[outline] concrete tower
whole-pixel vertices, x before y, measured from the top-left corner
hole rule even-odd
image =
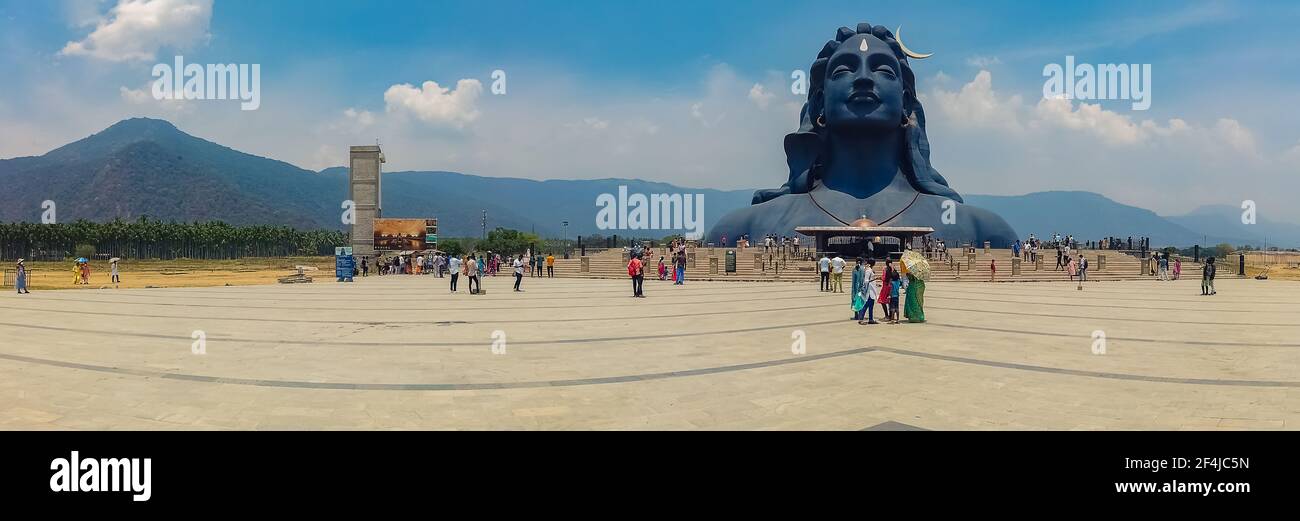
[[[350,197],[355,205],[355,221],[351,229],[351,242],[355,256],[374,256],[374,220],[382,216],[381,204],[382,198],[381,180],[382,164],[386,161],[379,145],[350,146]]]

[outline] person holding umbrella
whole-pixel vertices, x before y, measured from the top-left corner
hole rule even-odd
[[[17,289],[18,294],[22,294],[31,293],[27,289],[27,273],[25,265],[25,259],[21,258],[17,260],[16,267],[16,280],[15,284]]]
[[[900,262],[906,269],[906,276],[908,280],[904,314],[910,323],[921,323],[926,321],[923,310],[923,301],[925,286],[925,281],[930,275],[930,266],[927,260],[921,255],[912,250],[907,250],[903,255]]]

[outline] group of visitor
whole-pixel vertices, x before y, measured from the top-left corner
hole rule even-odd
[[[797,236],[789,236],[773,234],[764,235],[761,245],[765,253],[777,251],[784,253],[798,254],[800,251],[800,238]],[[736,239],[735,246],[739,249],[744,249],[750,247],[752,243],[748,235],[742,235]],[[727,235],[723,233],[720,237],[720,247],[725,248],[730,246]]]
[[[900,323],[900,313],[911,322],[921,322],[925,321],[922,306],[924,281],[910,274],[903,262],[897,262],[897,269],[893,260],[885,257],[883,270],[878,277],[875,271],[877,259],[858,257],[851,273],[850,298],[851,307],[854,311],[853,319],[864,325],[879,323],[874,318],[874,306],[878,301],[881,306],[885,322],[892,324]],[[843,293],[843,274],[846,262],[840,254],[823,253],[817,263],[820,279],[820,292]],[[905,310],[899,307],[900,300],[907,303]]]
[[[1169,252],[1152,252],[1149,262],[1149,273],[1154,276],[1159,280],[1165,281],[1176,280],[1180,279],[1182,266],[1180,257],[1171,260]]]
[[[863,325],[879,324],[874,317],[874,309],[877,302],[881,305],[884,323],[899,324],[902,318],[906,318],[911,323],[924,322],[923,299],[925,284],[924,280],[909,272],[905,263],[901,261],[896,265],[892,259],[885,257],[883,269],[879,275],[875,271],[877,260],[858,257],[852,272],[850,305],[854,313],[852,319]],[[831,261],[832,270],[836,260],[842,265],[843,259],[837,254]],[[900,302],[906,305],[900,307]]]

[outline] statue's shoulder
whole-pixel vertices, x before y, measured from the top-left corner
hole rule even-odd
[[[997,247],[1007,247],[1018,238],[1016,233],[1009,223],[996,213],[983,208],[959,202],[943,196],[922,193],[916,211],[931,214],[930,223],[942,223],[946,213],[951,211],[955,225],[962,229],[958,236],[971,238],[963,240],[990,241]],[[942,227],[929,224],[937,229]]]
[[[753,237],[765,235],[769,233],[791,233],[777,230],[780,224],[789,221],[798,215],[803,207],[807,204],[808,198],[806,194],[785,194],[763,202],[730,211],[721,218],[709,234],[710,240],[715,240],[726,234],[730,239],[747,234]]]

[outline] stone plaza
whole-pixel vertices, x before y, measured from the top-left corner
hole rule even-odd
[[[1199,280],[1089,282],[1082,290],[1062,282],[997,283],[936,281],[927,290],[927,323],[861,326],[851,320],[847,296],[817,291],[815,284],[782,282],[646,282],[647,299],[633,299],[627,280],[524,278],[525,293],[510,292],[510,277],[487,277],[487,295],[449,294],[446,279],[429,276],[372,276],[355,282],[231,287],[45,291],[0,297],[0,429],[804,429],[827,430],[898,429],[1294,429],[1300,427],[1300,287],[1294,282],[1221,279],[1217,296],[1199,296]]]

